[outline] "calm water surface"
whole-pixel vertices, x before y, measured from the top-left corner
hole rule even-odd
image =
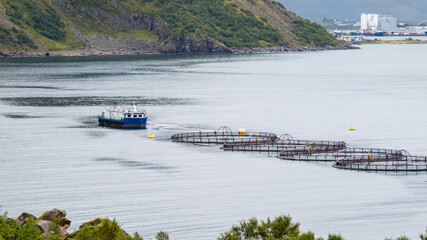
[[[14,218],[24,211],[39,215],[47,209],[57,208],[66,210],[72,222],[71,232],[84,222],[97,217],[116,218],[128,232],[139,231],[147,240],[161,230],[167,231],[173,239],[216,239],[220,233],[242,219],[290,214],[305,231],[309,229],[322,236],[332,233],[340,233],[347,239],[378,239],[405,234],[415,239],[427,226],[427,174],[405,175],[353,172],[335,169],[327,164],[282,161],[262,154],[223,152],[216,147],[204,147],[173,143],[168,140],[172,133],[202,129],[216,129],[224,125],[236,129],[242,127],[250,131],[269,131],[279,134],[288,133],[299,139],[344,140],[354,147],[377,147],[405,149],[415,155],[427,155],[427,68],[425,64],[427,45],[366,45],[360,50],[262,55],[168,56],[81,58],[10,59],[0,61],[0,206]],[[107,105],[137,102],[149,111],[149,130],[125,131],[97,127],[97,116]],[[151,128],[155,131],[156,141],[146,139]],[[347,129],[351,122],[358,130],[351,134]]]

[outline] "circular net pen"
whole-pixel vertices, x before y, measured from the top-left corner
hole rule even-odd
[[[371,148],[348,148],[336,149],[340,146],[327,146],[325,147],[318,147],[291,149],[285,150],[279,153],[278,158],[285,160],[300,161],[309,161],[330,162],[334,162],[348,158],[369,157],[381,157],[390,158],[402,155],[402,151],[398,150],[387,149]]]
[[[192,132],[176,134],[172,135],[171,140],[175,142],[179,142],[195,144],[215,144],[234,143],[245,144],[260,143],[273,142],[277,139],[277,135],[272,133],[262,132],[244,132],[244,133],[232,131],[229,127],[222,127],[215,131],[206,131]]]
[[[399,154],[385,154],[363,155],[345,157],[341,159],[337,160],[333,167],[340,169],[352,170],[361,171],[371,171],[378,172],[376,171],[395,172],[427,172],[427,157],[423,156],[411,156],[406,150],[401,150]]]
[[[290,135],[286,134],[290,138],[283,138],[283,135],[275,141],[267,142],[261,142],[257,141],[248,143],[234,142],[226,142],[222,148],[224,150],[229,151],[233,151],[264,152],[271,153],[287,151],[303,151],[303,150],[316,152],[335,151],[346,148],[347,144],[345,142],[329,141],[302,140],[294,140]]]

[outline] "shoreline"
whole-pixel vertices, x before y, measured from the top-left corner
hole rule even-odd
[[[74,57],[97,56],[125,56],[148,55],[191,55],[214,54],[262,54],[275,53],[298,52],[312,52],[319,51],[342,50],[347,50],[360,49],[359,47],[352,45],[342,45],[344,46],[330,47],[332,46],[322,47],[303,46],[299,47],[284,47],[262,48],[233,49],[229,52],[214,52],[184,53],[166,53],[159,51],[148,51],[126,50],[122,51],[100,50],[67,50],[47,52],[0,52],[0,59],[9,58],[28,58],[51,57]]]
[[[401,44],[416,45],[420,45],[427,44],[427,41],[411,40],[370,40],[366,41],[367,40],[355,43],[357,45],[366,45],[373,44],[371,45],[378,44],[397,44],[397,45]]]

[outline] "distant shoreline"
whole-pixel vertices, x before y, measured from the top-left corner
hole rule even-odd
[[[413,40],[364,40],[366,41],[357,42],[356,44],[360,45],[369,44],[427,44],[427,41]]]
[[[63,51],[39,52],[0,52],[0,58],[25,58],[48,57],[72,57],[95,56],[121,56],[144,55],[153,55],[157,54],[162,55],[172,55],[175,53],[165,53],[157,51],[150,52],[140,51],[127,51],[92,50],[61,50]],[[359,49],[359,47],[351,45],[345,45],[333,47],[329,46],[325,47],[285,47],[263,48],[232,49],[230,53],[222,52],[205,52],[189,54],[176,53],[176,55],[221,54],[253,54],[274,53],[297,52],[327,51],[334,50],[344,50]]]

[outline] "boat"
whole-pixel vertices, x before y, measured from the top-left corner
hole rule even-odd
[[[129,108],[117,106],[111,107],[107,107],[98,118],[99,126],[103,126],[115,128],[136,129],[145,129],[147,121],[147,114],[145,110],[137,109],[136,104]]]

